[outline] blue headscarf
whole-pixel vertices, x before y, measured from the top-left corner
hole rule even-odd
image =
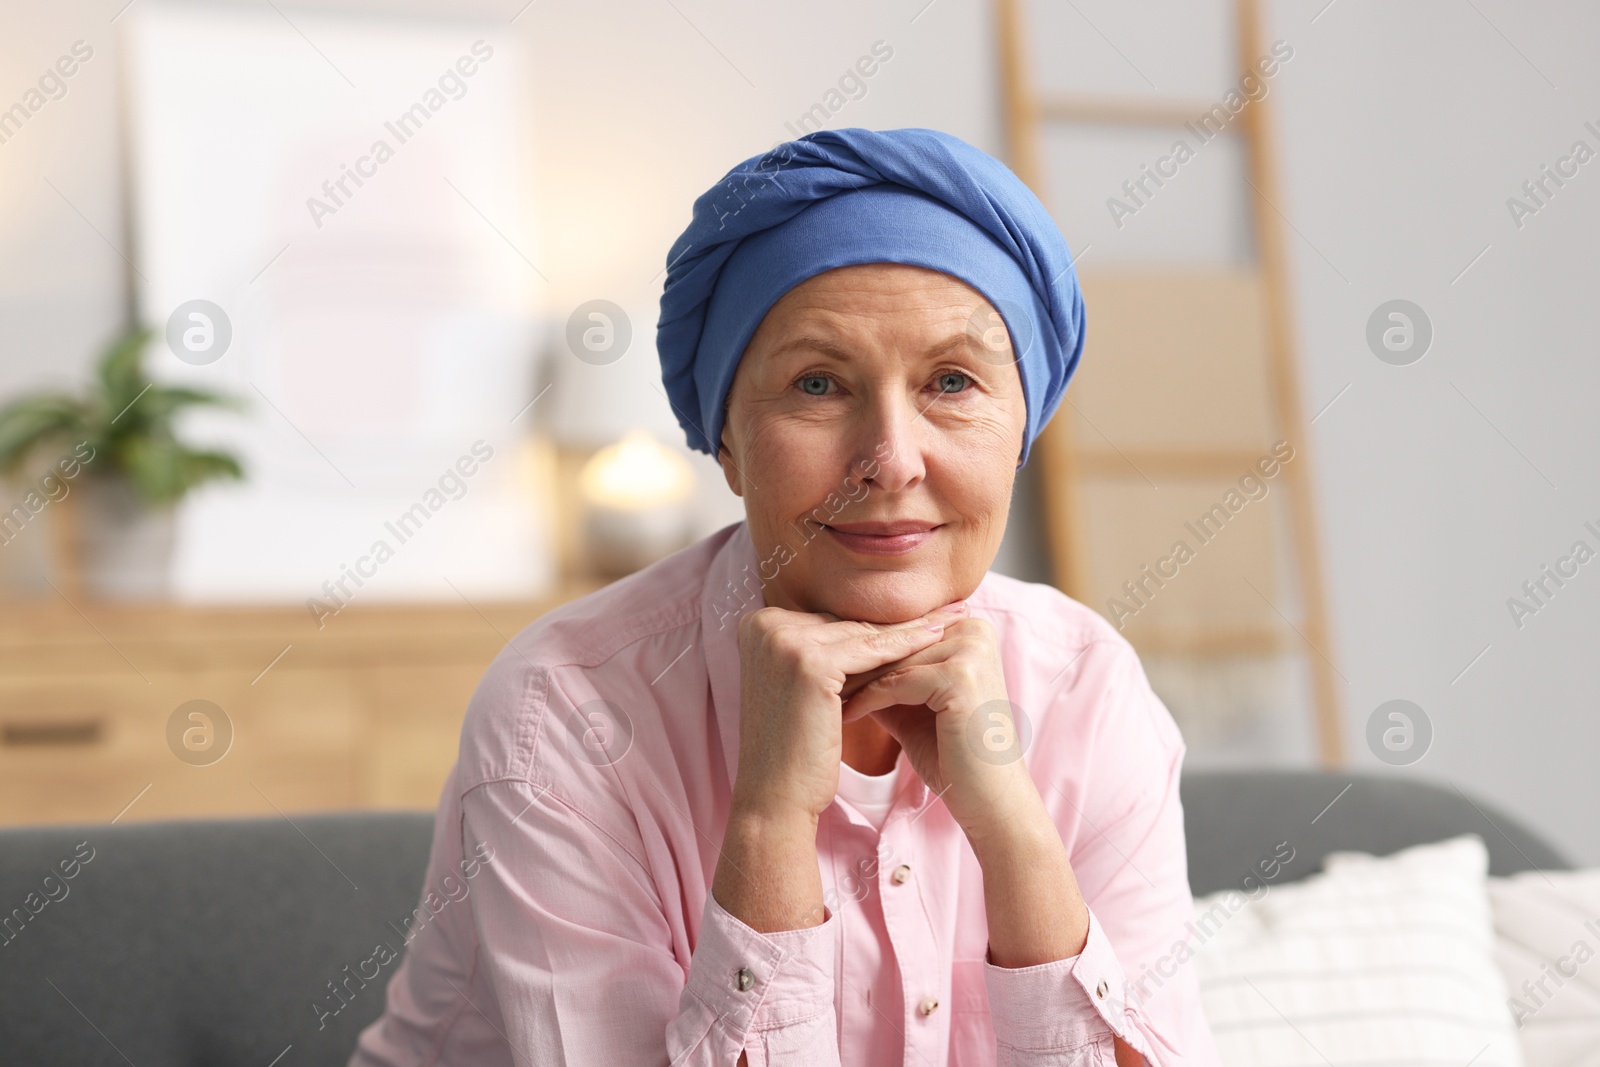
[[[715,455],[722,434],[724,402],[746,345],[771,306],[799,282],[836,267],[885,261],[942,271],[971,285],[998,310],[1010,335],[1027,404],[1021,467],[1033,440],[1055,410],[1078,363],[1084,340],[1084,305],[1068,246],[1052,218],[1034,194],[1005,165],[954,136],[930,129],[871,130],[850,128],[812,133],[740,163],[694,203],[692,221],[670,250],[656,338],[667,394],[691,448]]]

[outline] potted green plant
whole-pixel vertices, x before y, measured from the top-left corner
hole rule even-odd
[[[68,554],[91,595],[123,599],[153,599],[166,594],[175,534],[175,506],[191,489],[212,480],[244,477],[238,458],[225,452],[189,446],[177,439],[174,426],[179,413],[198,404],[241,408],[238,399],[195,388],[157,384],[145,375],[142,361],[153,332],[141,326],[113,341],[100,361],[93,385],[82,396],[46,391],[17,399],[0,409],[0,472],[16,478],[31,459],[52,448],[69,457],[40,477],[38,489],[27,493],[22,510],[12,509],[13,525],[48,504],[63,502],[76,485],[77,506],[69,523]]]

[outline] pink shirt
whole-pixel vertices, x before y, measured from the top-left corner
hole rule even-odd
[[[406,924],[409,947],[388,985],[386,1014],[363,1032],[352,1065],[734,1065],[743,1049],[752,1067],[1055,1065],[1113,1065],[1113,1033],[1158,1067],[1217,1067],[1219,1057],[1202,1011],[1188,941],[1192,912],[1178,784],[1185,744],[1128,643],[1101,616],[1050,587],[988,573],[968,603],[998,629],[1009,697],[1029,715],[1032,737],[1023,756],[1060,833],[1091,915],[1086,946],[1077,957],[1015,970],[989,964],[980,868],[961,831],[901,753],[893,803],[880,832],[842,797],[821,815],[816,851],[828,915],[819,926],[762,935],[726,911],[709,895],[737,768],[739,713],[738,617],[762,604],[757,557],[744,523],[737,523],[636,574],[546,614],[519,633],[489,667],[466,712],[458,761],[441,799],[421,905]]]

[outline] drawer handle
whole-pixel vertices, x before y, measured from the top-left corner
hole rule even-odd
[[[97,744],[102,738],[104,721],[97,719],[58,721],[9,722],[0,727],[0,745],[11,747],[82,746]]]

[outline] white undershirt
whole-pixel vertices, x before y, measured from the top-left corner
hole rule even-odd
[[[898,762],[888,773],[876,776],[865,775],[841,760],[838,795],[846,800],[864,816],[875,829],[881,829],[894,797],[899,768]]]

